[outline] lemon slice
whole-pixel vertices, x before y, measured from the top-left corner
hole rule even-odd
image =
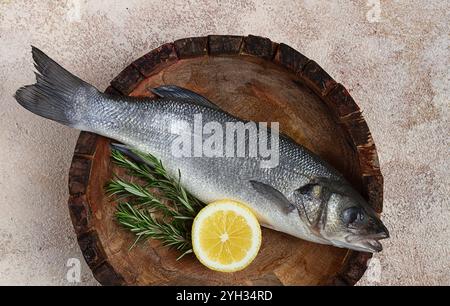
[[[261,231],[260,226],[254,214],[244,205],[235,201],[229,200],[219,200],[208,205],[199,212],[194,220],[192,228],[192,237],[193,251],[200,262],[210,269],[223,272],[233,272],[241,270],[248,266],[256,256],[259,250],[261,243]]]

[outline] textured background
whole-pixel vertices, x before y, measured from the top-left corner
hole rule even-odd
[[[82,284],[96,284],[79,251],[67,209],[67,175],[78,132],[35,116],[20,108],[11,97],[18,87],[33,82],[30,43],[38,46],[73,72],[103,90],[110,79],[131,61],[163,43],[190,36],[214,34],[262,35],[290,45],[316,61],[338,81],[347,87],[363,111],[376,143],[385,180],[384,219],[393,237],[384,243],[385,251],[376,255],[360,284],[450,284],[449,134],[449,40],[450,6],[448,1],[386,1],[366,0],[342,1],[239,1],[235,0],[217,1],[30,1],[0,0],[0,277],[0,284],[68,284],[66,263],[69,258],[80,258],[82,262]],[[381,5],[378,17],[377,2]]]

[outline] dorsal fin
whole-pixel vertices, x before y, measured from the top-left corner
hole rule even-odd
[[[216,105],[204,97],[194,92],[184,88],[174,85],[163,85],[156,88],[151,89],[150,91],[161,98],[172,98],[185,99],[197,104],[215,109],[220,109]]]

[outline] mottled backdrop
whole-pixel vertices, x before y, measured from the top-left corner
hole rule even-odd
[[[388,1],[368,0],[338,1],[250,1],[150,1],[146,0],[132,1],[34,1],[0,0],[0,284],[69,284],[66,278],[68,258],[82,258],[67,210],[67,175],[78,132],[35,116],[19,107],[11,96],[18,87],[33,82],[30,43],[38,46],[75,73],[103,90],[111,78],[130,62],[163,43],[190,36],[214,34],[258,35],[289,44],[320,64],[338,81],[347,87],[363,111],[376,143],[385,180],[384,219],[393,236],[385,244],[385,251],[375,256],[360,284],[450,284],[449,123],[449,40],[450,6],[448,1]],[[82,259],[81,284],[97,284]]]

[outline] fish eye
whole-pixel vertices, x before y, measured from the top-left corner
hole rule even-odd
[[[364,215],[362,209],[359,207],[352,207],[345,209],[343,213],[343,221],[347,224],[351,224],[357,221],[360,221],[364,220]]]

